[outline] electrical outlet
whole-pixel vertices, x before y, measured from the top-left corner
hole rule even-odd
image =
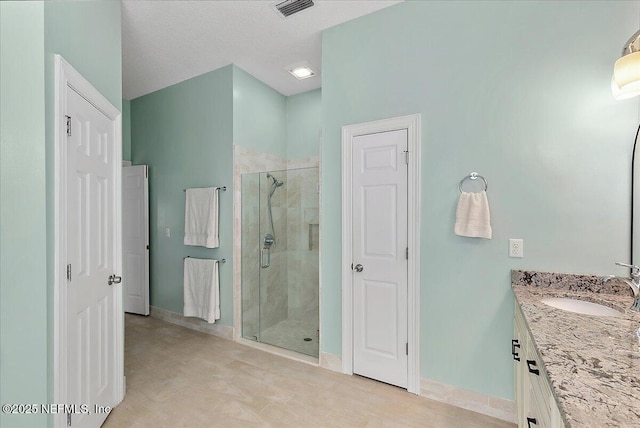
[[[170,238],[171,237],[171,233],[170,228],[165,228],[165,236],[166,238]]]
[[[518,258],[523,258],[523,254],[524,250],[523,245],[523,240],[521,239],[509,239],[509,257]]]

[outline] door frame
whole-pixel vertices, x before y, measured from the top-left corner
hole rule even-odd
[[[421,169],[421,114],[403,116],[344,126],[342,128],[342,369],[343,373],[353,375],[353,279],[351,267],[353,250],[352,239],[352,151],[353,139],[358,136],[406,129],[408,138],[408,219],[408,249],[409,247],[407,292],[408,302],[407,309],[408,331],[408,356],[407,391],[419,395],[420,391],[420,219],[421,203],[420,199]]]
[[[146,248],[144,262],[145,266],[144,270],[145,294],[145,307],[144,312],[140,315],[149,316],[150,296],[150,258],[149,213],[149,205],[148,182],[149,167],[147,164],[139,165],[131,165],[131,161],[128,161],[130,165],[124,165],[124,160],[121,169],[122,170],[127,167],[144,166],[144,180],[143,203],[144,207],[143,218],[145,241]],[[126,310],[126,294],[123,286],[123,310]],[[123,237],[123,258],[124,256],[124,235]],[[124,216],[124,202],[122,208]],[[124,260],[123,262],[123,275],[124,273]],[[123,191],[123,199],[124,197],[124,189]],[[124,281],[125,287],[126,285],[126,281]],[[123,187],[124,185],[124,178],[123,180]]]
[[[65,113],[67,108],[66,88],[70,87],[109,118],[115,127],[113,147],[114,182],[116,190],[115,206],[113,207],[114,217],[115,249],[122,248],[122,222],[120,193],[121,185],[122,135],[121,112],[115,107],[79,73],[59,55],[55,55],[55,61],[54,164],[54,266],[53,321],[53,403],[67,403],[67,290],[66,286],[67,234],[67,191],[66,187],[67,181],[66,164],[67,154]],[[122,283],[116,286],[116,296],[114,304],[116,340],[116,366],[114,384],[117,396],[115,402],[119,403],[124,396],[124,317],[122,295]],[[60,413],[53,418],[55,428],[66,426],[66,414]],[[122,251],[114,260],[115,275],[122,272]]]

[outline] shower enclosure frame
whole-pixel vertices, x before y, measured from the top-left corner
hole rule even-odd
[[[242,336],[247,339],[281,347],[317,358],[319,351],[318,342],[319,322],[318,288],[319,266],[318,260],[319,218],[318,185],[319,181],[319,168],[313,167],[246,174],[242,174],[242,210],[241,214],[242,228]]]
[[[260,172],[314,168],[318,168],[318,178],[317,201],[319,210],[322,203],[322,193],[319,184],[320,162],[317,156],[286,161],[269,154],[261,153],[235,145],[234,146],[234,256],[233,262],[234,272],[234,317],[233,340],[242,344],[253,347],[310,364],[338,370],[339,362],[333,360],[327,355],[322,355],[322,331],[318,332],[318,357],[310,356],[275,346],[242,338],[242,249],[241,245],[242,233],[242,223],[241,218],[242,202],[241,187],[243,174]],[[317,289],[318,299],[317,303],[318,313],[317,318],[319,330],[322,321],[321,307],[322,302],[319,265],[322,258],[322,241],[320,237],[322,230],[321,220],[318,218],[318,280]]]

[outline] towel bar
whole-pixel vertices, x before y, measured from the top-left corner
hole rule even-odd
[[[473,180],[475,180],[479,178],[483,180],[484,182],[484,191],[488,190],[488,185],[487,180],[476,172],[471,172],[470,174],[466,176],[460,181],[459,186],[459,190],[461,194],[463,191],[462,186],[464,182],[468,179]]]
[[[217,261],[220,263],[226,263],[226,259],[224,258]],[[191,256],[187,256],[183,257],[183,260],[187,258],[191,258]]]
[[[227,190],[227,187],[226,186],[222,186],[217,188],[220,190],[225,191]],[[187,189],[183,189],[183,192],[186,192]]]

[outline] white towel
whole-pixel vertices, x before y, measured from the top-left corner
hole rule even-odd
[[[220,318],[219,297],[219,282],[218,261],[209,259],[200,259],[188,257],[184,259],[184,316],[188,316],[201,318],[211,323]]]
[[[218,229],[218,187],[211,187],[209,188],[195,188],[186,190],[185,206],[185,226],[184,245],[197,246],[203,246],[209,248],[215,248],[219,246]]]
[[[490,223],[490,213],[486,190],[479,192],[461,192],[456,212],[456,220],[454,230],[455,234],[460,236],[492,239],[492,229]]]

